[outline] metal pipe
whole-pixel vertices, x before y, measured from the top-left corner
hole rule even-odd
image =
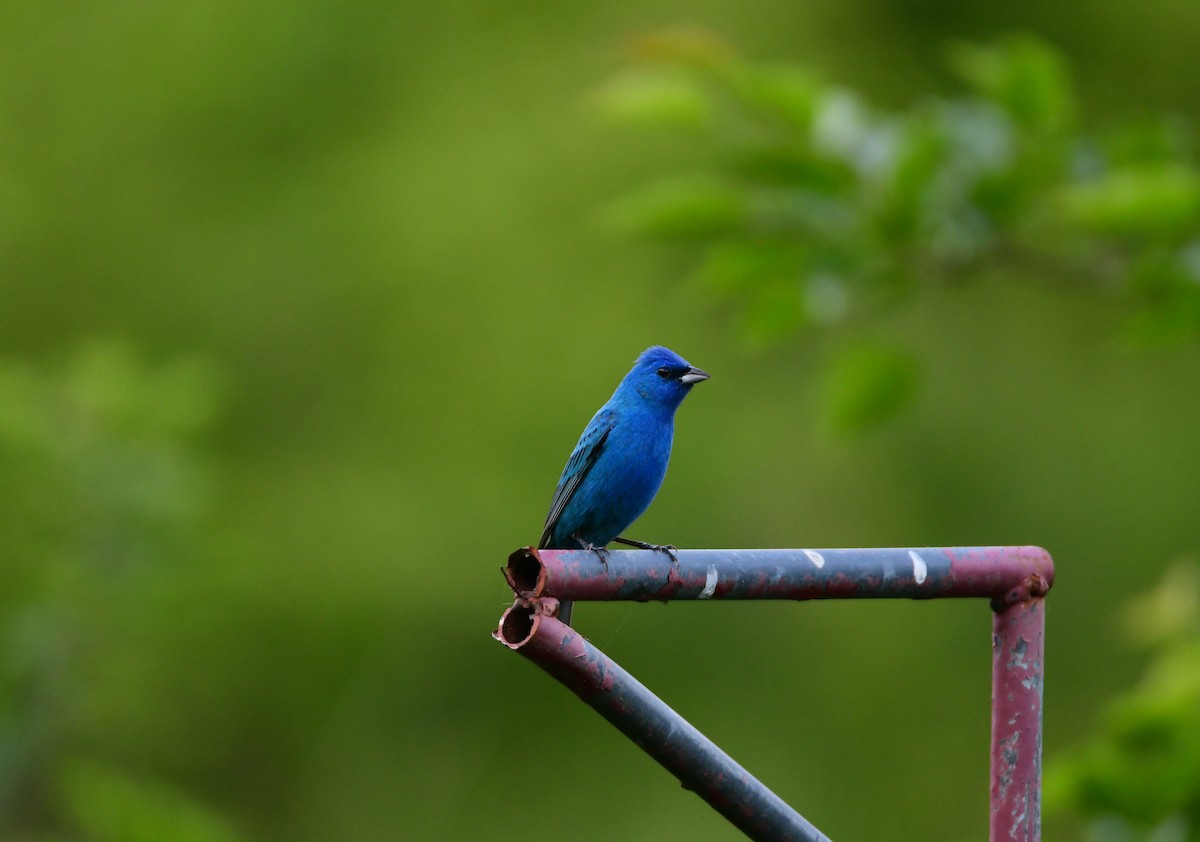
[[[1043,692],[1045,611],[1043,598],[1022,598],[995,612],[993,622],[993,660],[990,839],[996,841],[1037,842],[1040,838]]]
[[[504,613],[494,637],[532,661],[570,689],[677,778],[750,838],[767,842],[794,840],[798,842],[829,842],[828,838],[639,682],[569,626],[550,616],[558,607],[552,599],[531,604],[520,600]]]
[[[677,550],[674,561],[666,552],[647,550],[606,552],[603,561],[597,552],[581,550],[538,550],[528,546],[511,554],[504,572],[515,593],[528,599],[550,595],[565,600],[781,599],[987,597],[1007,606],[1025,593],[1045,592],[1053,582],[1053,564],[1048,552],[1038,547],[853,549]]]
[[[673,737],[674,712],[570,628],[554,619],[560,600],[784,599],[976,597],[989,599],[994,612],[990,839],[1035,842],[1040,839],[1043,680],[1044,672],[1044,598],[1054,580],[1053,560],[1043,548],[1028,547],[736,550],[625,551],[605,553],[525,548],[512,553],[503,572],[518,601],[506,612],[496,636],[555,675],[751,837],[758,839],[825,839],[760,784],[689,725],[681,739],[696,739],[697,754],[676,754],[654,741]],[[711,798],[700,788],[720,779],[724,762],[737,770],[738,780],[780,816],[792,815],[817,836],[757,835],[740,822],[748,819],[718,793]]]

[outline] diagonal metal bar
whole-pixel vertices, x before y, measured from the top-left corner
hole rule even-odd
[[[647,600],[903,598],[989,598],[993,612],[993,663],[990,840],[1040,841],[1040,806],[1045,615],[1043,598],[1055,580],[1052,557],[1038,546],[996,547],[850,549],[680,550],[670,557],[665,552],[646,550],[605,553],[523,548],[511,554],[503,573],[517,597],[495,636],[530,657],[539,647],[523,652],[524,630],[533,641],[543,622],[572,642],[572,659],[596,649],[554,617],[559,600]],[[581,667],[578,660],[554,667],[541,665],[570,687],[572,682],[560,670]],[[637,717],[648,702],[635,693],[628,698],[626,714]],[[577,685],[572,688],[611,721],[616,722]],[[750,834],[757,839],[809,839],[804,836]],[[622,676],[649,694],[622,670],[604,674]],[[731,792],[719,789],[714,797],[728,799]],[[617,725],[640,746],[639,736]],[[662,702],[650,695],[653,701],[675,716]],[[711,768],[692,770],[708,774]]]
[[[693,791],[751,839],[773,842],[780,839],[801,842],[829,842],[828,838],[638,681],[569,626],[519,601],[504,613],[494,637],[546,670],[680,780],[685,788]]]

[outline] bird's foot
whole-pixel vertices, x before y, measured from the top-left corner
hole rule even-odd
[[[667,554],[676,568],[678,568],[680,563],[677,553],[677,547],[667,544],[669,545],[654,545],[650,548]]]
[[[679,567],[679,560],[677,554],[677,548],[673,545],[660,545],[618,537],[613,540],[623,544],[641,549],[657,551],[667,554],[675,566]]]
[[[608,555],[608,550],[602,546],[598,546],[583,540],[577,536],[575,536],[576,541],[580,544],[581,549],[592,552],[596,555],[604,566],[607,567]]]

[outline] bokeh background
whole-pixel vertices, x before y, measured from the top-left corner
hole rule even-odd
[[[691,547],[1043,545],[1055,556],[1059,580],[1049,603],[1045,752],[1050,764],[1093,738],[1112,699],[1136,684],[1151,655],[1133,639],[1127,605],[1200,547],[1198,344],[1124,342],[1128,308],[1121,297],[997,278],[936,286],[858,322],[761,337],[738,325],[725,298],[693,280],[694,251],[645,243],[613,224],[605,209],[686,154],[673,139],[613,125],[597,113],[596,92],[628,63],[631,38],[674,25],[702,27],[752,59],[799,64],[892,110],[960,88],[946,68],[946,46],[1029,31],[1057,49],[1074,75],[1083,126],[1148,112],[1200,118],[1194,59],[1200,24],[1193,0],[981,4],[924,0],[524,3],[259,2],[51,4],[14,0],[0,14],[0,838],[11,840],[242,840],[517,839],[540,834],[582,839],[737,839],[738,834],[559,685],[488,638],[510,597],[497,570],[512,549],[536,541],[557,476],[582,427],[644,346],[665,343],[714,375],[681,408],[672,467],[659,498],[631,535]],[[990,618],[984,604],[578,605],[576,625],[834,839],[977,840],[986,837]],[[907,405],[867,429],[847,434],[827,419],[840,353],[864,331],[907,347],[921,370]],[[1085,838],[1087,821],[1068,808],[1047,815],[1047,838]]]

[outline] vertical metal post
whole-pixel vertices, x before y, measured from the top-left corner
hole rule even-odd
[[[1007,605],[996,605],[993,623],[993,652],[990,841],[1036,842],[1040,840],[1044,642],[1045,623],[1044,600],[1038,596],[1013,593],[1019,599]]]

